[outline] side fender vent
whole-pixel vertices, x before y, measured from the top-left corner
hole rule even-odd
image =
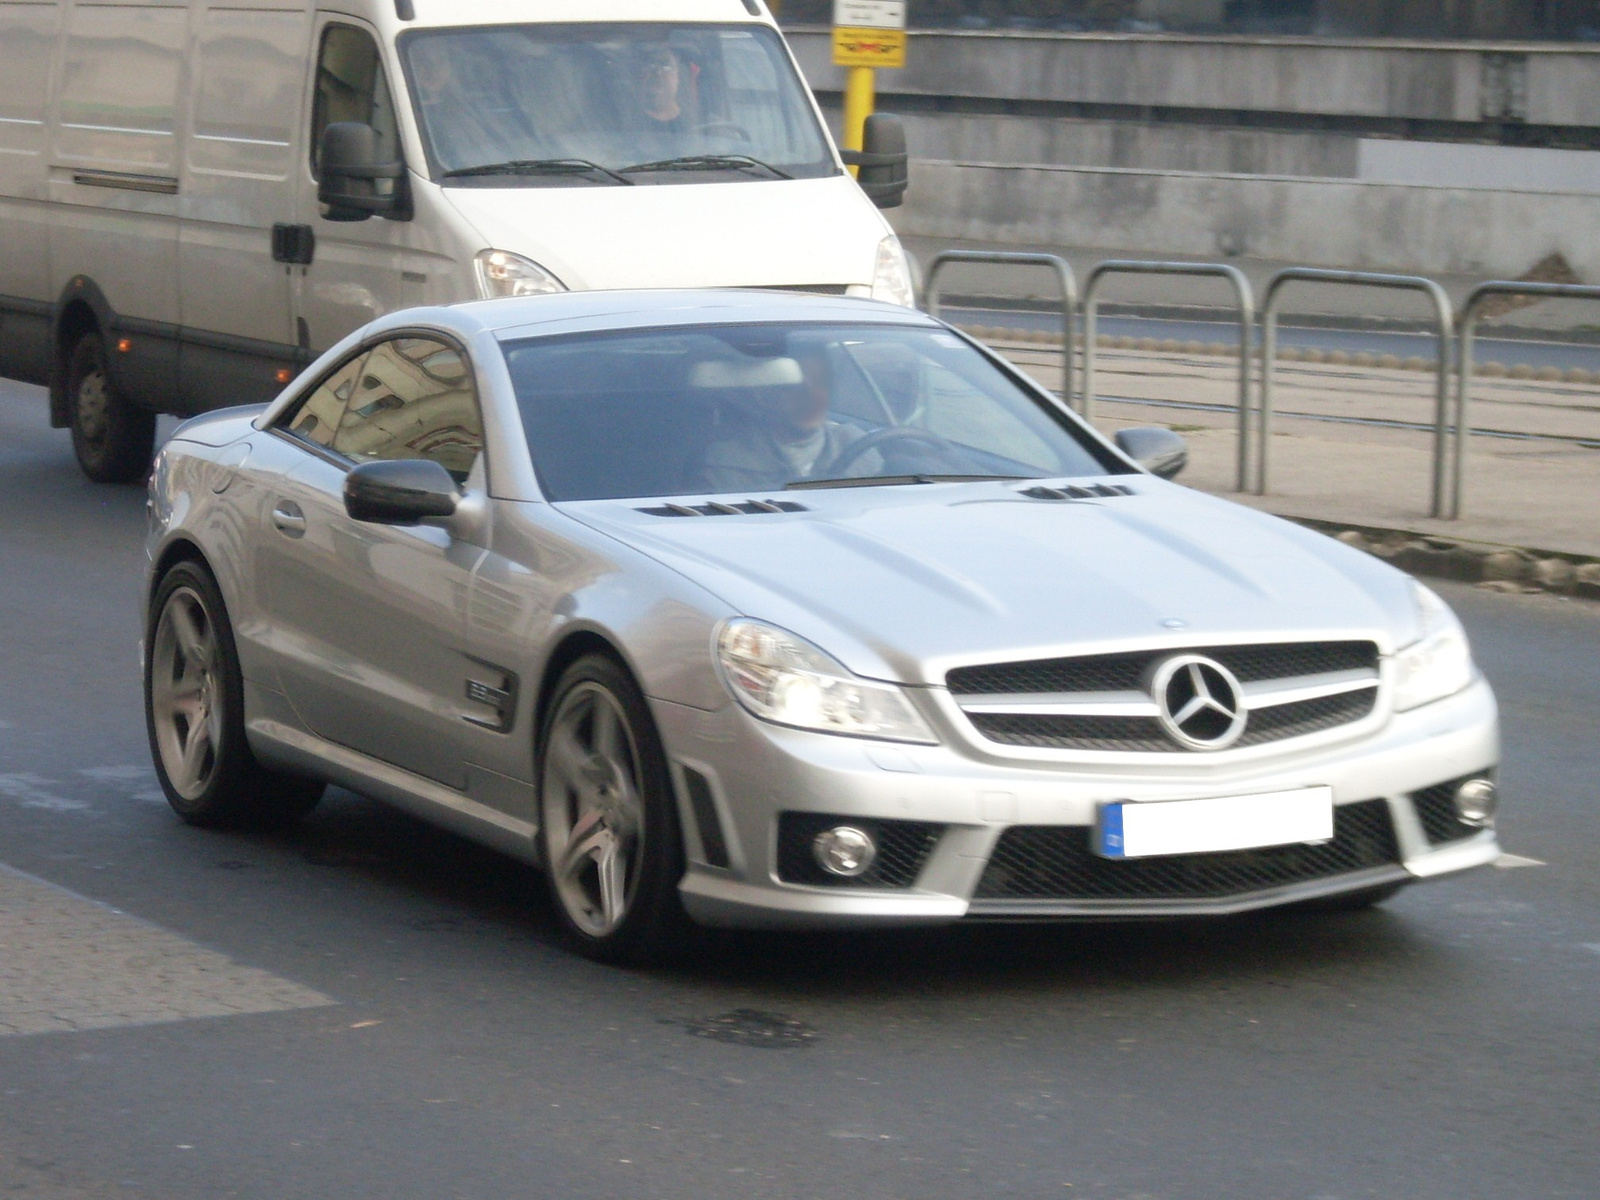
[[[1062,488],[1057,488],[1041,485],[1022,490],[1019,494],[1036,499],[1054,501],[1079,500],[1138,495],[1133,489],[1124,485],[1093,484],[1086,486],[1069,485]]]
[[[779,501],[752,499],[737,503],[712,502],[691,506],[672,503],[636,510],[647,515],[666,517],[690,517],[748,515],[790,513],[810,511],[806,506],[792,501],[783,500]]]

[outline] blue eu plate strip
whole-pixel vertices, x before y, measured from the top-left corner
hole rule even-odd
[[[1104,857],[1117,858],[1125,858],[1125,846],[1123,832],[1123,804],[1119,802],[1101,806],[1097,831],[1099,838],[1098,852]]]

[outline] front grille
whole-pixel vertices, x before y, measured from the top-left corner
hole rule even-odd
[[[1483,831],[1481,827],[1468,825],[1459,820],[1453,799],[1455,791],[1467,779],[1463,778],[1446,782],[1412,794],[1412,800],[1429,842],[1437,844],[1460,840]]]
[[[814,813],[786,812],[779,817],[777,857],[778,877],[786,883],[842,887],[877,888],[910,888],[946,826],[924,822],[868,819]],[[871,834],[878,847],[878,855],[867,872],[856,878],[839,877],[824,871],[813,856],[812,843],[818,832],[841,825],[850,825]]]
[[[1234,746],[1251,747],[1337,728],[1369,717],[1377,705],[1378,648],[1369,640],[1205,648],[1196,651],[1222,664],[1244,685],[1350,671],[1371,672],[1372,684],[1341,693],[1252,708],[1246,729]],[[1155,665],[1180,650],[1160,650],[965,667],[948,672],[946,683],[958,703],[966,696],[983,696],[987,702],[1008,697],[1071,697],[1088,693],[1143,693]],[[998,744],[1045,749],[1134,753],[1175,753],[1184,751],[1153,715],[1096,715],[971,711],[966,714],[980,735]]]
[[[975,893],[974,900],[1184,900],[1221,899],[1398,864],[1400,857],[1387,802],[1377,798],[1335,808],[1335,838],[1319,845],[1298,844],[1237,851],[1118,860],[1103,858],[1090,850],[1092,829],[1080,826],[1015,826],[1003,832]]]
[[[1139,689],[1146,673],[1157,660],[1188,649],[1168,648],[1128,653],[1064,658],[958,668],[948,673],[946,684],[953,695],[1094,692]],[[1358,669],[1377,669],[1378,649],[1371,641],[1334,642],[1197,648],[1191,652],[1204,654],[1228,668],[1243,683]]]

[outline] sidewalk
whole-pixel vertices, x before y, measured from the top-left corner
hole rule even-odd
[[[1256,497],[1235,493],[1237,365],[1230,360],[1193,354],[1103,349],[1097,357],[1095,424],[1105,432],[1136,425],[1164,425],[1185,435],[1192,455],[1181,482],[1279,515],[1343,526],[1412,532],[1440,539],[1527,548],[1582,558],[1600,558],[1600,386],[1526,380],[1479,380],[1474,389],[1473,426],[1542,437],[1474,437],[1470,442],[1462,520],[1430,519],[1433,433],[1389,424],[1348,424],[1347,419],[1430,425],[1433,418],[1433,378],[1428,372],[1284,363],[1278,371],[1268,496]],[[995,348],[1054,391],[1061,387],[1061,354],[1035,344],[996,340]]]

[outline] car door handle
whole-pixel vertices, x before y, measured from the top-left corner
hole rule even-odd
[[[274,527],[290,538],[303,538],[307,528],[306,518],[298,505],[290,501],[280,501],[271,514]]]

